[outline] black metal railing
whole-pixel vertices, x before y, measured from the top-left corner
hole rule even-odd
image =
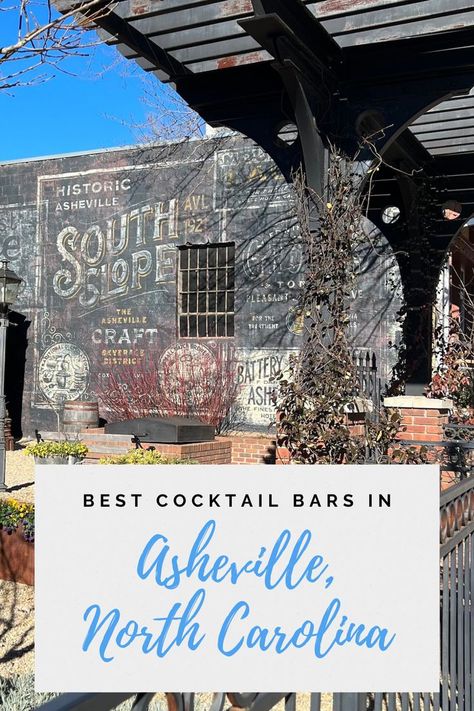
[[[337,693],[332,695],[310,694],[308,711],[472,711],[474,705],[474,477],[470,477],[442,493],[440,501],[440,595],[441,651],[440,692],[433,694],[412,692],[388,693]],[[125,699],[134,698],[133,711],[148,711],[154,694],[64,694],[40,707],[41,711],[110,711]],[[240,709],[250,711],[269,711],[282,702],[285,711],[297,711],[297,695],[291,692],[246,694],[228,693],[215,693],[205,708],[199,703],[199,711],[219,711]],[[168,711],[197,711],[196,694],[170,693],[165,696]],[[301,707],[308,708],[308,696]]]
[[[356,380],[356,389],[359,395],[365,398],[373,403],[374,411],[378,411],[381,406],[381,391],[382,389],[381,380],[378,374],[376,354],[358,350],[353,353],[353,363],[355,368]]]
[[[474,584],[474,478],[471,477],[442,493],[440,504],[441,582],[441,675],[440,708],[444,711],[451,709],[458,711],[472,711],[474,703],[474,627],[473,606]]]
[[[453,485],[469,477],[474,476],[474,426],[462,425],[450,423],[443,426],[443,439],[433,441],[417,440],[399,440],[398,445],[406,448],[410,447],[423,448],[427,453],[427,461],[439,464],[443,477],[443,481]]]

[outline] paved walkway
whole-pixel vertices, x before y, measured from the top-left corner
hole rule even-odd
[[[6,484],[8,488],[7,492],[1,492],[0,495],[4,497],[12,497],[23,501],[30,502],[34,502],[34,462],[33,457],[27,456],[23,453],[23,449],[6,453]]]

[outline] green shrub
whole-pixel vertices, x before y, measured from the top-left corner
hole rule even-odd
[[[125,454],[102,458],[99,462],[101,464],[138,464],[143,465],[166,464],[195,464],[195,461],[170,456],[166,456],[155,450],[147,449],[133,449]]]
[[[78,458],[83,458],[88,453],[88,449],[86,445],[79,441],[47,441],[36,443],[31,443],[27,445],[24,451],[25,455],[34,456],[40,458],[44,458],[56,456],[66,457],[71,456]]]

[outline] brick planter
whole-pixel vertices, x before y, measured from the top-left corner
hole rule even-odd
[[[0,529],[0,579],[22,583],[29,585],[34,585],[34,544],[26,541],[23,536],[23,529],[20,527],[11,534],[6,533],[3,529]]]
[[[248,433],[249,434],[234,435],[224,438],[231,442],[232,448],[232,464],[274,464],[276,455],[275,452],[275,438],[264,436]]]
[[[232,443],[224,438],[218,438],[209,442],[180,444],[148,443],[143,444],[144,448],[155,447],[156,451],[164,455],[194,460],[202,464],[226,464],[231,463],[232,453]],[[91,463],[103,457],[125,454],[132,449],[134,445],[131,441],[131,435],[105,434],[103,428],[92,428],[81,432],[81,439],[87,446],[89,450],[85,463]]]

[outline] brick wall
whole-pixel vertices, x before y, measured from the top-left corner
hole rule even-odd
[[[275,438],[252,434],[247,434],[239,436],[218,437],[212,442],[189,444],[178,444],[144,443],[145,448],[151,445],[158,451],[165,455],[183,458],[192,459],[201,463],[218,464],[274,464],[276,457]],[[89,448],[88,461],[93,461],[108,455],[123,454],[133,448],[130,436],[105,434],[103,428],[90,428],[81,432],[81,439]],[[49,438],[54,437],[53,433],[44,433]]]
[[[276,456],[275,438],[258,436],[250,435],[234,436],[228,438],[232,445],[232,464],[250,464],[254,463],[263,464],[274,464]]]
[[[352,412],[346,414],[346,421],[349,428],[353,436],[362,436],[365,434],[365,430],[366,412]]]
[[[402,429],[397,438],[402,441],[418,443],[420,447],[426,444],[444,440],[444,434],[443,427],[447,424],[452,405],[451,400],[431,399],[422,396],[399,396],[401,397],[385,398],[384,402],[385,408],[399,410],[402,417]],[[440,483],[442,490],[452,485],[455,480],[455,472],[442,471]],[[428,452],[428,460],[438,464],[443,447],[429,447]]]
[[[184,444],[143,443],[145,448],[152,446],[163,455],[189,459],[205,464],[230,464],[232,459],[232,443],[225,438],[218,438],[211,442]],[[89,453],[87,458],[89,462],[96,461],[103,457],[112,455],[123,454],[133,448],[130,435],[119,435],[105,434],[103,428],[93,428],[82,431],[81,440],[89,447]]]
[[[231,443],[223,439],[219,438],[214,441],[202,443],[186,444],[154,444],[155,448],[164,455],[173,456],[194,460],[202,464],[227,464],[232,463],[232,447]]]
[[[448,423],[449,410],[418,409],[402,408],[401,412],[404,431],[399,434],[399,438],[406,440],[415,440],[429,442],[443,440],[443,426]]]
[[[174,444],[146,443],[145,447],[152,445],[158,451],[165,455],[191,459],[201,463],[218,464],[287,464],[291,462],[287,448],[281,447],[276,447],[275,437],[252,433],[215,438],[214,442],[178,445]],[[119,435],[105,434],[103,428],[93,428],[82,431],[81,439],[89,448],[88,460],[92,461],[108,455],[123,454],[132,448],[131,437],[127,435]],[[347,414],[348,425],[355,435],[362,435],[364,431],[365,413],[361,412]]]
[[[398,397],[385,398],[384,404],[387,409],[394,409],[400,412],[402,417],[402,431],[399,435],[398,439],[409,441],[432,442],[443,440],[443,426],[447,424],[452,403],[448,400],[430,399],[423,396],[402,396]]]

